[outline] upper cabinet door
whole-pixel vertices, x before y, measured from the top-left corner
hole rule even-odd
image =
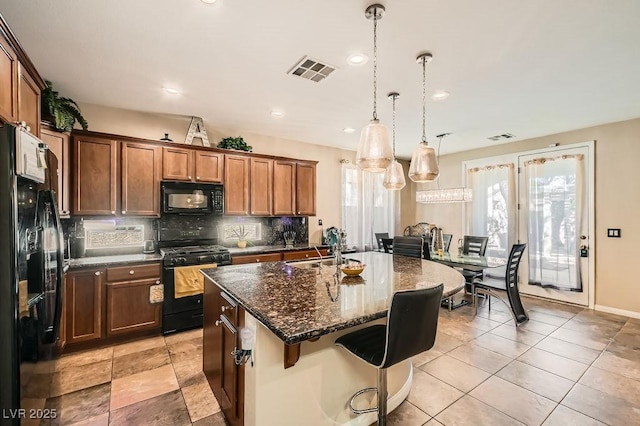
[[[224,172],[224,154],[205,151],[195,151],[195,180],[198,182],[223,183]]]
[[[316,165],[312,163],[304,163],[298,162],[296,166],[296,177],[297,181],[296,186],[296,195],[297,213],[298,215],[315,216],[316,212]]]
[[[21,65],[19,67],[18,90],[18,121],[24,121],[30,128],[31,133],[39,137],[40,135],[40,101],[41,91],[33,79]]]
[[[225,213],[229,215],[249,215],[249,188],[250,166],[250,158],[238,155],[225,155],[224,178],[224,191]]]
[[[115,215],[117,207],[117,184],[118,168],[117,141],[94,137],[79,136],[74,138],[74,160],[75,160],[73,213],[77,215]]]
[[[193,177],[193,151],[189,149],[177,148],[168,148],[163,148],[162,173],[162,178],[165,180],[170,180],[191,181]]]
[[[16,109],[17,101],[17,89],[18,63],[17,58],[13,50],[0,32],[0,121],[11,123],[17,122],[17,113]]]
[[[259,216],[268,216],[272,214],[273,183],[273,160],[260,158],[251,158],[251,189],[250,194],[251,214]]]
[[[273,185],[273,215],[296,215],[295,207],[296,187],[296,163],[293,161],[286,161],[274,160]]]
[[[57,201],[60,215],[64,217],[68,216],[70,212],[69,196],[70,190],[70,176],[69,169],[70,165],[69,152],[69,134],[58,132],[45,128],[41,128],[41,139],[48,145],[49,149],[56,157],[58,161],[58,168],[57,172],[58,188]]]
[[[162,151],[160,147],[144,143],[124,142],[122,146],[122,165],[121,169],[122,185],[122,210],[120,214],[130,216],[160,216],[160,168]]]

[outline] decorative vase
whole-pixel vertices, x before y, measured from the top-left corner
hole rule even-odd
[[[238,240],[237,244],[238,248],[246,248],[247,242],[246,240]]]

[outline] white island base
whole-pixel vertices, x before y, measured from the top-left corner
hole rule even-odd
[[[245,313],[245,326],[255,331],[255,342],[253,346],[253,366],[248,362],[245,367],[244,423],[249,426],[352,425],[369,425],[377,421],[377,412],[356,415],[351,412],[348,405],[350,399],[358,390],[368,387],[376,387],[377,370],[343,348],[335,346],[334,341],[342,335],[373,324],[386,322],[386,318],[323,336],[315,342],[306,341],[302,343],[299,360],[292,367],[285,369],[283,361],[284,343],[250,314]],[[403,403],[411,388],[413,373],[411,361],[407,360],[388,369],[388,413]],[[356,408],[364,408],[377,405],[375,391],[360,396]]]

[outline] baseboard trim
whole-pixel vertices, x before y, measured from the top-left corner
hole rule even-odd
[[[632,318],[640,319],[640,312],[637,312],[619,309],[602,305],[597,305],[596,303],[595,308],[595,310],[618,315],[624,316]]]

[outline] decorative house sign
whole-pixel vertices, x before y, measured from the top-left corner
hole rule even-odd
[[[202,146],[210,147],[211,146],[209,142],[205,126],[201,117],[192,117],[191,123],[184,143],[189,145],[193,145],[193,138],[200,138],[202,141]]]

